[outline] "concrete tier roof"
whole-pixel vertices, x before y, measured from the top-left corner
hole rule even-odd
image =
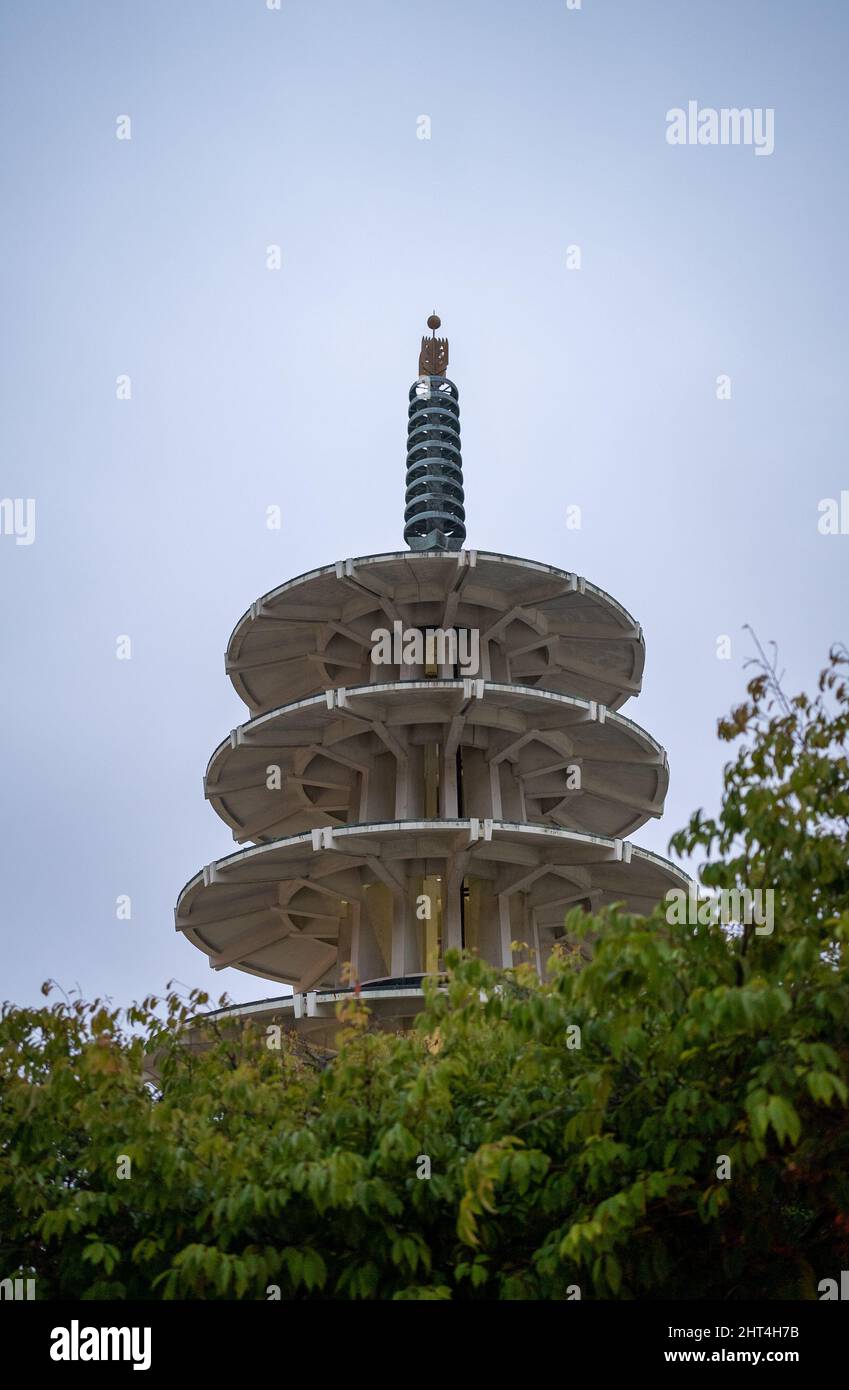
[[[483,817],[493,815],[488,777],[472,778],[472,759],[477,759],[482,770],[498,767],[506,806],[510,792],[523,821],[540,822],[611,836],[629,835],[649,818],[660,816],[669,782],[665,750],[632,720],[585,699],[514,685],[464,679],[391,682],[341,688],[281,707],[236,728],[212,755],[204,782],[207,800],[231,828],[237,843],[264,842],[322,827],[336,827],[393,814],[394,805],[377,766],[386,755],[410,754],[433,740],[463,749],[467,760],[463,813]]]
[[[226,653],[226,669],[239,695],[253,712],[264,712],[334,687],[364,684],[372,679],[372,630],[399,622],[406,628],[468,628],[480,633],[483,678],[591,698],[614,710],[639,692],[644,662],[643,631],[628,612],[605,592],[575,574],[533,561],[481,551],[463,550],[457,553],[408,551],[350,559],[309,572],[269,592],[251,606],[233,630]],[[396,669],[385,674],[413,676],[420,673]]]
[[[197,1028],[188,1035],[187,1045],[205,1049],[204,1031],[210,1020],[220,1027],[230,1022],[238,1026],[248,1022],[263,1031],[275,1023],[287,1029],[293,1028],[312,1045],[334,1051],[338,1044],[337,1036],[341,1026],[337,1019],[337,1005],[351,1001],[354,991],[350,988],[333,988],[275,997],[208,1011],[197,1018]],[[365,985],[357,991],[358,1003],[368,1008],[371,1024],[390,1031],[410,1028],[424,1004],[424,993],[418,978],[405,983],[389,980]],[[157,1080],[156,1066],[148,1064],[147,1080]]]
[[[687,887],[688,877],[668,860],[618,839],[522,823],[472,819],[412,820],[321,829],[243,850],[207,866],[185,886],[177,902],[175,927],[209,957],[212,968],[232,967],[307,991],[327,977],[340,959],[351,960],[360,979],[382,974],[407,975],[423,967],[415,946],[415,897],[423,880],[447,881],[444,949],[461,944],[457,886],[473,879],[482,896],[480,949],[493,964],[511,964],[511,940],[532,939],[541,968],[563,931],[564,914],[579,903],[593,910],[620,900],[631,912],[649,912],[670,888]],[[367,968],[350,936],[351,911],[370,913],[369,898],[374,892],[392,895],[404,928],[391,936],[391,958],[384,971]]]

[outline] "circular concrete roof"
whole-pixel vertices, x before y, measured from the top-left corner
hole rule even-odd
[[[236,728],[211,756],[204,782],[206,798],[230,827],[238,843],[270,841],[321,827],[340,827],[360,819],[360,787],[375,761],[397,738],[407,746],[439,738],[481,750],[488,760],[508,762],[523,792],[524,818],[620,838],[661,813],[669,782],[665,750],[632,720],[585,699],[516,685],[466,680],[396,681],[336,689],[331,695],[312,696],[264,714]]]
[[[240,697],[254,712],[264,712],[332,687],[369,683],[371,672],[372,630],[401,622],[404,628],[478,629],[483,650],[490,646],[498,664],[480,672],[486,678],[583,696],[615,709],[639,692],[644,662],[643,631],[627,611],[602,590],[573,573],[536,562],[483,551],[465,550],[455,553],[406,551],[346,560],[301,575],[258,599],[235,626],[226,651],[226,669]]]
[[[470,819],[398,821],[313,831],[244,850],[208,865],[182,889],[175,912],[176,927],[209,957],[214,969],[229,966],[305,990],[317,984],[336,964],[339,927],[344,905],[363,896],[372,883],[388,880],[396,885],[416,876],[445,873],[456,855],[463,855],[465,875],[489,880],[493,893],[509,895],[524,891],[552,942],[570,905],[587,904],[594,910],[618,901],[637,914],[652,910],[670,888],[687,888],[688,875],[664,858],[618,839],[528,824]]]
[[[299,1035],[318,1047],[336,1050],[337,1036],[342,1026],[336,1016],[337,1004],[351,1001],[355,994],[354,988],[332,988],[313,990],[307,995],[290,995],[231,1005],[205,1012],[196,1016],[188,1036],[187,1045],[203,1050],[205,1026],[212,1022],[218,1025],[251,1023],[262,1030],[276,1023],[286,1028],[296,1027]],[[357,1003],[367,1007],[372,1023],[386,1029],[408,1028],[425,1003],[421,984],[389,981],[365,983],[356,993]],[[149,1067],[147,1079],[156,1079],[155,1067]]]

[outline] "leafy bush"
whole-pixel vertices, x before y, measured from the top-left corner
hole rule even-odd
[[[847,1121],[849,891],[846,657],[835,651],[815,697],[786,700],[768,667],[750,683],[748,701],[720,724],[720,737],[741,740],[716,821],[697,813],[673,842],[680,852],[705,852],[704,883],[774,891],[775,932],[669,925],[663,907],[646,919],[611,910],[592,918],[570,913],[565,944],[542,984],[529,964],[499,973],[478,960],[452,958],[441,988],[431,981],[417,1029],[401,1036],[376,1031],[356,996],[343,1008],[339,1055],[329,1061],[289,1034],[275,1051],[261,1032],[210,1027],[204,1050],[185,1046],[186,1030],[207,996],[151,998],[123,1013],[99,1001],[64,1000],[34,1010],[5,1006],[0,1024],[0,1277],[34,1273],[39,1298],[266,1298],[276,1285],[284,1299],[623,1298],[816,1298],[818,1280],[849,1266],[849,1131]],[[576,946],[587,933],[598,937],[591,962],[578,967]],[[151,1054],[156,1057],[157,1085],[142,1079]]]

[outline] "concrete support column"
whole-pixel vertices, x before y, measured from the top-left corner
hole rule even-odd
[[[422,969],[430,974],[439,970],[441,922],[440,884],[436,876],[427,876],[421,880],[421,891],[427,901],[426,905],[430,915],[417,922],[423,943],[422,956]]]
[[[511,943],[513,938],[510,908],[510,897],[506,894],[499,894],[497,898],[498,910],[498,932],[497,947],[500,958],[494,963],[502,968],[509,968],[512,964]]]
[[[440,810],[440,814],[443,819],[450,819],[458,817],[457,753],[447,753],[443,744],[441,750],[441,796],[442,804]]]
[[[443,954],[450,949],[462,949],[462,931],[461,898],[463,887],[463,877],[462,866],[457,862],[457,857],[452,855],[447,861],[446,874],[444,883],[443,932]]]
[[[408,892],[394,896],[393,912],[392,949],[391,972],[392,976],[402,976],[417,973],[421,968],[419,960],[418,923],[415,912],[415,902],[410,900],[412,895]]]
[[[356,976],[356,968],[354,958],[354,919],[357,918],[357,936],[359,923],[358,922],[359,904],[348,901],[340,910],[338,933],[337,964],[336,972],[338,981],[341,982],[345,965],[350,962],[352,978]]]
[[[410,763],[408,757],[400,758],[397,761],[395,805],[394,813],[395,819],[406,819],[409,815],[410,787]]]

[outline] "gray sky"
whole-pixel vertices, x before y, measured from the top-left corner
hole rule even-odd
[[[230,628],[254,598],[295,574],[345,557],[402,548],[406,404],[427,313],[441,313],[461,402],[468,543],[577,570],[621,601],[643,625],[648,646],[643,695],[623,708],[668,748],[672,779],[665,817],[632,837],[659,851],[696,805],[715,807],[728,746],[715,741],[715,719],[743,694],[747,622],[778,643],[790,690],[812,685],[831,641],[844,637],[848,535],[820,535],[818,504],[848,488],[845,89],[849,7],[815,0],[584,0],[579,11],[560,1],[283,0],[279,12],[259,0],[5,0],[0,78],[3,330],[0,498],[36,499],[34,543],[2,534],[2,996],[30,1003],[46,976],[123,1003],[175,977],[245,1001],[279,991],[233,969],[217,975],[172,926],[176,893],[203,864],[234,849],[229,832],[203,800],[201,779],[210,751],[246,714],[222,670]],[[774,152],[759,156],[752,145],[669,145],[666,112],[694,100],[702,108],[774,110]],[[132,920],[115,919],[119,894],[132,897]],[[282,506],[282,529],[266,529],[266,507]],[[119,375],[131,376],[132,400],[115,398]],[[132,660],[115,659],[121,634],[132,638]],[[269,245],[281,246],[281,270],[265,268]],[[581,506],[582,529],[566,528],[568,506]],[[717,660],[717,639],[732,637],[731,660]],[[131,117],[131,140],[116,139],[118,117]],[[731,377],[731,399],[717,400],[719,375]],[[581,247],[581,270],[568,269],[568,247]]]

